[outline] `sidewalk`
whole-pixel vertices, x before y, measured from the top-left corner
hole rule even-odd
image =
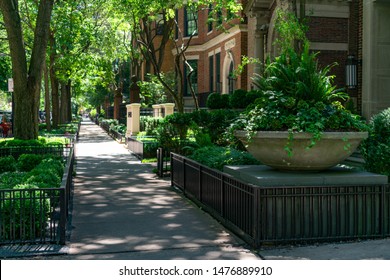
[[[123,147],[108,136],[102,129],[91,122],[87,121],[82,123],[79,142],[76,144],[77,174],[75,181],[70,239],[65,246],[54,245],[22,246],[4,246],[0,255],[17,257],[33,259],[110,260],[224,260],[390,260],[390,238],[385,239],[330,243],[305,246],[262,247],[257,254],[250,251],[244,242],[230,233],[211,217],[172,189],[168,179],[159,179],[151,171],[153,167],[149,164],[143,164]]]
[[[61,259],[179,259],[202,260],[223,259],[227,260],[248,259],[261,259],[246,248],[244,242],[230,234],[211,217],[173,191],[168,179],[159,179],[151,171],[153,167],[149,164],[143,164],[126,149],[104,133],[101,128],[87,121],[82,123],[79,141],[76,145],[76,153],[77,165],[73,203],[72,224],[68,255],[62,256]]]

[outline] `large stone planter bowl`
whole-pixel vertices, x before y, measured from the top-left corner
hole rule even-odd
[[[246,131],[236,131],[235,134],[247,147],[248,152],[252,154],[260,162],[276,169],[283,170],[317,171],[324,170],[334,166],[341,162],[351,155],[359,145],[361,141],[368,137],[368,132],[324,132],[320,140],[311,148],[307,148],[311,142],[312,135],[308,133],[294,133],[291,147],[293,155],[289,156],[285,148],[287,146],[289,133],[284,131],[258,131],[248,143]]]

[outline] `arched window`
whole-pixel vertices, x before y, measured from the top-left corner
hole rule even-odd
[[[233,61],[231,61],[229,66],[228,79],[228,94],[233,93],[234,89],[235,89],[234,86],[234,78],[233,73],[234,69],[234,65]]]

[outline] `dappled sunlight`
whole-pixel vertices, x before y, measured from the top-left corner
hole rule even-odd
[[[171,189],[169,179],[161,179],[151,172],[153,167],[151,164],[143,164],[122,145],[112,140],[96,125],[83,125],[80,134],[80,140],[76,148],[77,161],[73,205],[70,256],[75,259],[190,259],[237,259],[236,255],[242,248],[236,248],[229,251],[227,247],[234,248],[230,245],[243,243],[225,232],[219,224],[208,215],[188,202]]]

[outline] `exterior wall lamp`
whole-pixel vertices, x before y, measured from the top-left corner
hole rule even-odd
[[[350,89],[355,89],[357,86],[357,66],[358,62],[354,55],[348,55],[346,62],[346,87]]]

